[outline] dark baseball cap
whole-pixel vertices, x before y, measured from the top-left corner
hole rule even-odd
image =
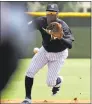
[[[48,4],[47,7],[46,11],[52,11],[59,12],[59,9],[57,4]]]

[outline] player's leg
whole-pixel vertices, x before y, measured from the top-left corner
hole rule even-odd
[[[34,77],[35,75],[39,70],[40,69],[46,64],[47,64],[47,60],[48,61],[46,57],[44,48],[42,47],[39,51],[33,58],[29,67],[26,73],[25,79],[25,83],[26,97],[25,95],[26,98],[23,103],[21,104],[26,104],[24,102],[27,102],[30,98],[31,100],[31,92],[33,84]]]
[[[59,57],[57,56],[55,56],[55,54],[52,55],[54,56],[53,59],[52,61],[49,61],[48,65],[48,69],[47,82],[48,86],[53,87],[52,91],[54,95],[55,94],[56,94],[58,90],[59,92],[59,88],[61,84],[63,79],[60,77],[59,76],[60,69],[61,69],[65,61],[65,60],[68,56],[68,50],[65,50],[65,51],[59,54],[58,53]],[[58,57],[56,58],[55,59],[54,61],[54,58],[55,57]]]

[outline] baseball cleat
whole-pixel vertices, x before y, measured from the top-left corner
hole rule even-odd
[[[31,99],[27,98],[20,104],[31,104]]]
[[[56,81],[56,85],[52,88],[52,96],[56,95],[57,93],[60,89],[61,84],[63,81],[63,77],[59,76]]]

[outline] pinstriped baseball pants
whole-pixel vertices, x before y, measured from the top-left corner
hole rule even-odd
[[[65,60],[68,56],[68,49],[63,50],[65,51],[55,53],[51,52],[47,52],[44,48],[43,46],[42,46],[37,54],[36,53],[32,59],[31,63],[26,73],[26,76],[33,78],[34,78],[35,74],[44,66],[47,64],[48,66],[47,81],[46,81],[48,86],[52,87],[56,85],[56,81],[58,76],[59,76],[60,69],[61,69],[65,61]]]

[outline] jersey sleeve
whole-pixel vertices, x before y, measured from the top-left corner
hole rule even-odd
[[[64,44],[67,48],[71,49],[72,47],[72,43],[74,40],[73,34],[72,33],[68,25],[64,22],[63,21],[63,25],[61,26],[63,26],[63,30],[64,34],[63,38],[60,40],[62,44]]]

